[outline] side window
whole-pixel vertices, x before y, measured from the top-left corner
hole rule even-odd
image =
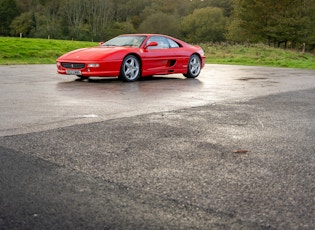
[[[179,48],[180,47],[178,43],[170,39],[167,39],[169,43],[171,48]]]
[[[148,44],[153,41],[158,43],[158,46],[153,47],[149,47],[149,49],[165,49],[170,48],[170,44],[169,44],[167,39],[164,37],[158,36],[154,36],[150,38],[147,42],[147,44]]]

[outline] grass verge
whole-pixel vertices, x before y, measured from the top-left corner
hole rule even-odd
[[[72,50],[85,47],[94,46],[98,45],[98,43],[76,41],[44,39],[15,38],[9,37],[0,37],[0,64],[54,64],[56,59],[63,54]]]
[[[243,65],[264,66],[283,67],[294,68],[315,69],[315,55],[288,50],[279,49],[260,44],[256,44],[248,46],[242,45],[230,45],[226,44],[222,45],[210,44],[201,44],[207,57],[207,64],[230,64]],[[13,64],[54,64],[56,59],[61,55],[72,50],[85,47],[97,46],[98,42],[67,41],[69,40],[36,39],[24,38],[0,37],[0,64],[4,65]]]
[[[292,50],[285,50],[283,49],[270,47],[266,45],[260,44],[253,44],[248,46],[242,45],[230,45],[226,44],[222,45],[208,44],[203,44],[201,45],[205,52],[207,57],[207,63],[226,64],[250,65],[255,66],[287,67],[292,68],[315,69],[315,55],[308,53],[304,53]]]

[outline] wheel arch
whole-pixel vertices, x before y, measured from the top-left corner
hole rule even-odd
[[[131,53],[128,53],[123,57],[122,62],[127,56],[132,55],[136,57],[137,57],[140,62],[140,66],[141,68],[140,69],[142,73],[142,61],[141,56],[137,53],[133,52],[129,52]]]
[[[190,57],[195,54],[196,55],[200,58],[201,61],[202,59],[201,55],[197,52],[195,52],[191,54]]]

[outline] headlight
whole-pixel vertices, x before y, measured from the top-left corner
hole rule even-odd
[[[60,62],[56,62],[57,69],[61,70],[62,68],[62,66]]]
[[[98,68],[99,66],[99,64],[97,63],[92,63],[88,64],[88,67],[94,68]]]

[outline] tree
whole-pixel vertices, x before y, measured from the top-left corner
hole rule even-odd
[[[115,0],[114,3],[114,21],[122,22],[124,21],[128,21],[128,19],[135,16],[139,16],[143,10],[144,9],[149,5],[150,5],[152,0],[128,0],[130,1],[122,0]]]
[[[10,26],[10,31],[11,35],[15,36],[20,34],[21,32],[23,35],[24,36],[28,36],[34,32],[35,28],[35,23],[36,25],[35,19],[35,15],[31,12],[25,12],[27,13],[23,13],[19,16],[15,18],[12,22]]]
[[[63,7],[62,17],[63,15],[68,26],[69,32],[70,37],[73,38],[78,39],[80,34],[83,32],[84,28],[84,20],[86,8],[85,7],[85,1],[87,0],[65,0]]]
[[[97,0],[90,0],[85,3],[86,5],[86,21],[88,24],[93,37],[93,39],[99,39],[103,37],[104,36],[106,27],[108,27],[111,21],[112,21],[114,8],[113,2],[111,0],[107,1]]]
[[[224,35],[225,29],[226,19],[223,14],[223,10],[221,8],[211,7],[196,9],[193,13],[185,17],[182,22],[182,33],[185,39],[190,42],[206,42],[211,41],[215,42],[224,40]]]
[[[170,15],[162,12],[159,12],[152,15],[147,18],[141,23],[139,27],[138,32],[149,33],[156,33],[165,34],[176,37],[179,36],[180,31],[180,20],[178,16],[174,15]]]
[[[273,43],[279,46],[282,42],[286,44],[289,42],[293,44],[304,42],[309,42],[308,38],[315,21],[310,19],[312,10],[314,10],[314,0],[284,0],[276,2],[272,0],[258,1],[260,0],[235,0],[234,11],[228,29],[227,38],[232,40],[241,41],[249,40],[255,42],[267,40],[269,44]]]
[[[308,14],[310,18],[310,28],[309,30],[310,32],[307,38],[308,42],[309,41],[307,45],[309,48],[309,50],[312,50],[315,55],[315,25],[314,27],[315,21],[315,1],[314,1],[307,3],[310,4],[306,6],[309,12],[308,13]]]
[[[62,24],[61,9],[62,4],[62,0],[56,0],[52,1],[47,1],[43,8],[42,13],[40,16],[41,20],[43,23],[41,26],[42,29],[40,34],[38,35],[41,37],[46,37],[48,36],[52,38],[60,38],[62,33],[61,24]]]
[[[190,1],[190,12],[193,12],[193,10],[202,8],[211,7],[215,7],[222,8],[226,17],[229,17],[233,8],[232,7],[233,0],[188,0],[189,3]]]
[[[40,4],[40,0],[15,0],[17,6],[20,12],[23,13],[32,11],[36,11],[36,10]]]
[[[10,27],[9,27],[12,21],[15,17],[19,15],[19,12],[16,4],[15,1],[11,0],[0,0],[0,35],[2,35],[6,36],[10,34]]]
[[[104,39],[108,40],[113,37],[117,36],[121,34],[129,34],[134,33],[136,32],[134,28],[132,23],[126,22],[114,22],[107,28],[106,29],[105,33],[103,34],[102,39]]]

